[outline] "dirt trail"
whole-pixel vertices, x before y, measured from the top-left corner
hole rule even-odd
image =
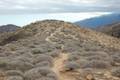
[[[64,72],[61,72],[63,69],[65,59],[66,61],[68,57],[68,54],[61,53],[59,57],[54,60],[54,67],[52,69],[57,75],[58,76],[58,80],[75,80],[73,77],[68,74]]]

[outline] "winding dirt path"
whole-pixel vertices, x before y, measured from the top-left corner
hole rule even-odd
[[[60,56],[54,60],[54,67],[52,69],[57,75],[58,76],[58,80],[75,80],[73,77],[68,74],[64,72],[62,72],[64,65],[64,61],[68,59],[68,54],[60,53]]]

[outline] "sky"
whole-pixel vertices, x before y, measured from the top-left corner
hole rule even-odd
[[[81,20],[92,17],[96,16],[100,16],[106,14],[113,13],[119,13],[120,9],[120,0],[0,0],[0,25],[11,23],[12,24],[21,25],[19,26],[25,25],[26,22],[30,22],[38,20],[49,19],[55,19],[68,21],[72,22],[74,21]]]

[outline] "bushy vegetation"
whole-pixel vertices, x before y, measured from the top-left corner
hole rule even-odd
[[[69,62],[66,62],[64,68],[66,68],[64,69],[68,71],[72,71],[76,70],[80,67],[79,64],[73,61]]]
[[[25,73],[25,80],[57,80],[57,77],[55,73],[47,67],[41,67],[39,68],[34,68],[26,72]]]
[[[97,60],[91,60],[93,61],[89,61],[83,65],[82,64],[82,68],[90,68],[103,69],[107,69],[111,67],[111,64],[109,62]]]
[[[34,66],[37,67],[53,67],[53,63],[51,63],[47,61],[43,61],[38,63]]]
[[[22,76],[23,78],[23,72],[22,72],[18,70],[9,70],[4,73],[8,76]]]
[[[32,53],[35,54],[41,54],[42,52],[42,51],[38,49],[36,49],[32,50]]]
[[[34,65],[28,62],[26,62],[18,60],[14,60],[12,61],[11,61],[8,63],[7,68],[9,70],[18,70],[25,71],[30,69],[34,67]]]
[[[47,62],[51,64],[53,63],[53,58],[51,56],[43,54],[37,54],[39,55],[35,55],[33,59],[33,64],[35,64],[46,61]]]
[[[5,79],[7,80],[24,80],[23,77],[19,76],[10,76]]]
[[[117,68],[112,70],[112,75],[120,78],[120,67]]]
[[[120,63],[120,53],[116,53],[118,54],[114,54],[113,53],[112,58],[114,62]]]
[[[7,66],[8,62],[5,60],[0,60],[0,68],[5,68]]]

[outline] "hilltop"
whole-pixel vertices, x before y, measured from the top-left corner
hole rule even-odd
[[[4,34],[4,36],[0,36],[0,70],[1,72],[0,77],[4,78],[8,80],[101,80],[99,79],[106,80],[119,80],[120,78],[120,68],[119,70],[120,64],[120,57],[119,59],[120,53],[119,55],[120,49],[120,43],[119,39],[109,36],[105,35],[105,34],[93,31],[93,30],[82,28],[74,24],[67,22],[55,20],[46,20],[42,21],[38,21],[25,26],[22,28],[14,32],[8,34]]]

